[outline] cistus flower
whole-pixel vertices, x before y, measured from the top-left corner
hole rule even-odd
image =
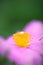
[[[34,20],[32,21],[25,26],[23,30],[23,31],[18,32],[14,34],[7,38],[6,42],[4,42],[5,47],[3,47],[3,49],[7,49],[9,52],[7,54],[7,59],[8,59],[14,62],[18,65],[41,65],[42,61],[42,56],[41,56],[43,52],[42,51],[42,38],[41,40],[42,36],[42,23],[40,21]]]
[[[5,39],[3,38],[5,37],[0,36],[0,55],[3,53],[2,48],[3,43]]]

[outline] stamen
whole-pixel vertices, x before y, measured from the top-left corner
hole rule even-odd
[[[31,39],[31,35],[25,32],[19,32],[15,34],[13,34],[13,39],[16,43],[17,46],[23,47],[27,47],[28,46]]]

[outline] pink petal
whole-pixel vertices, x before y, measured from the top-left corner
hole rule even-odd
[[[29,23],[24,27],[24,31],[30,33],[36,40],[40,38],[41,38],[42,34],[42,30],[43,32],[42,27],[43,29],[41,21],[35,20],[34,20]]]
[[[12,36],[8,37],[2,44],[2,55],[7,51],[9,51],[12,46],[16,44],[15,43],[12,38]]]
[[[42,50],[43,48],[43,42],[42,44],[43,40],[43,28],[42,30],[43,26],[43,23],[42,22],[37,20],[34,20],[32,21],[28,24],[25,26],[24,31],[31,34],[33,38],[30,42],[30,48],[36,51],[38,51],[42,56],[43,54]]]
[[[26,48],[24,49],[21,48],[21,49],[17,47],[13,46],[15,47],[12,47],[7,57],[9,60],[13,61],[19,65],[19,64],[22,65],[31,65],[32,64],[33,65],[34,60],[38,61],[36,60],[38,60],[39,64],[36,64],[39,65],[40,64],[41,65],[41,62],[42,58],[41,57],[37,52],[33,51],[32,50],[27,48],[26,50]],[[36,61],[36,63],[37,63],[37,62]]]
[[[34,42],[30,44],[29,48],[37,52],[41,55],[43,55],[43,43],[41,42]]]

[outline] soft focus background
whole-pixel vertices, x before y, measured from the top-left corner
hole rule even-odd
[[[23,30],[22,29],[26,23],[34,19],[41,20],[43,20],[43,0],[11,0],[13,1],[9,0],[0,0],[0,35],[4,36],[5,37],[6,37],[19,30]]]
[[[35,19],[36,20],[42,20],[43,22],[43,0],[11,0],[13,1],[9,0],[0,0],[0,35],[5,36],[3,37],[7,37],[13,33],[17,31],[22,30],[25,24],[30,21]],[[1,58],[0,59],[1,59],[0,63],[3,63],[5,64],[2,65],[13,65],[12,64],[12,63],[8,61],[7,63],[5,60],[6,63],[4,63],[4,59],[4,57]],[[3,64],[0,64],[1,65]]]

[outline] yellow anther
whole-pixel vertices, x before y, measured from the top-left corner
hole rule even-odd
[[[30,41],[31,37],[31,35],[25,32],[19,32],[14,34],[13,35],[13,39],[16,43],[17,46],[22,47],[27,47]]]

